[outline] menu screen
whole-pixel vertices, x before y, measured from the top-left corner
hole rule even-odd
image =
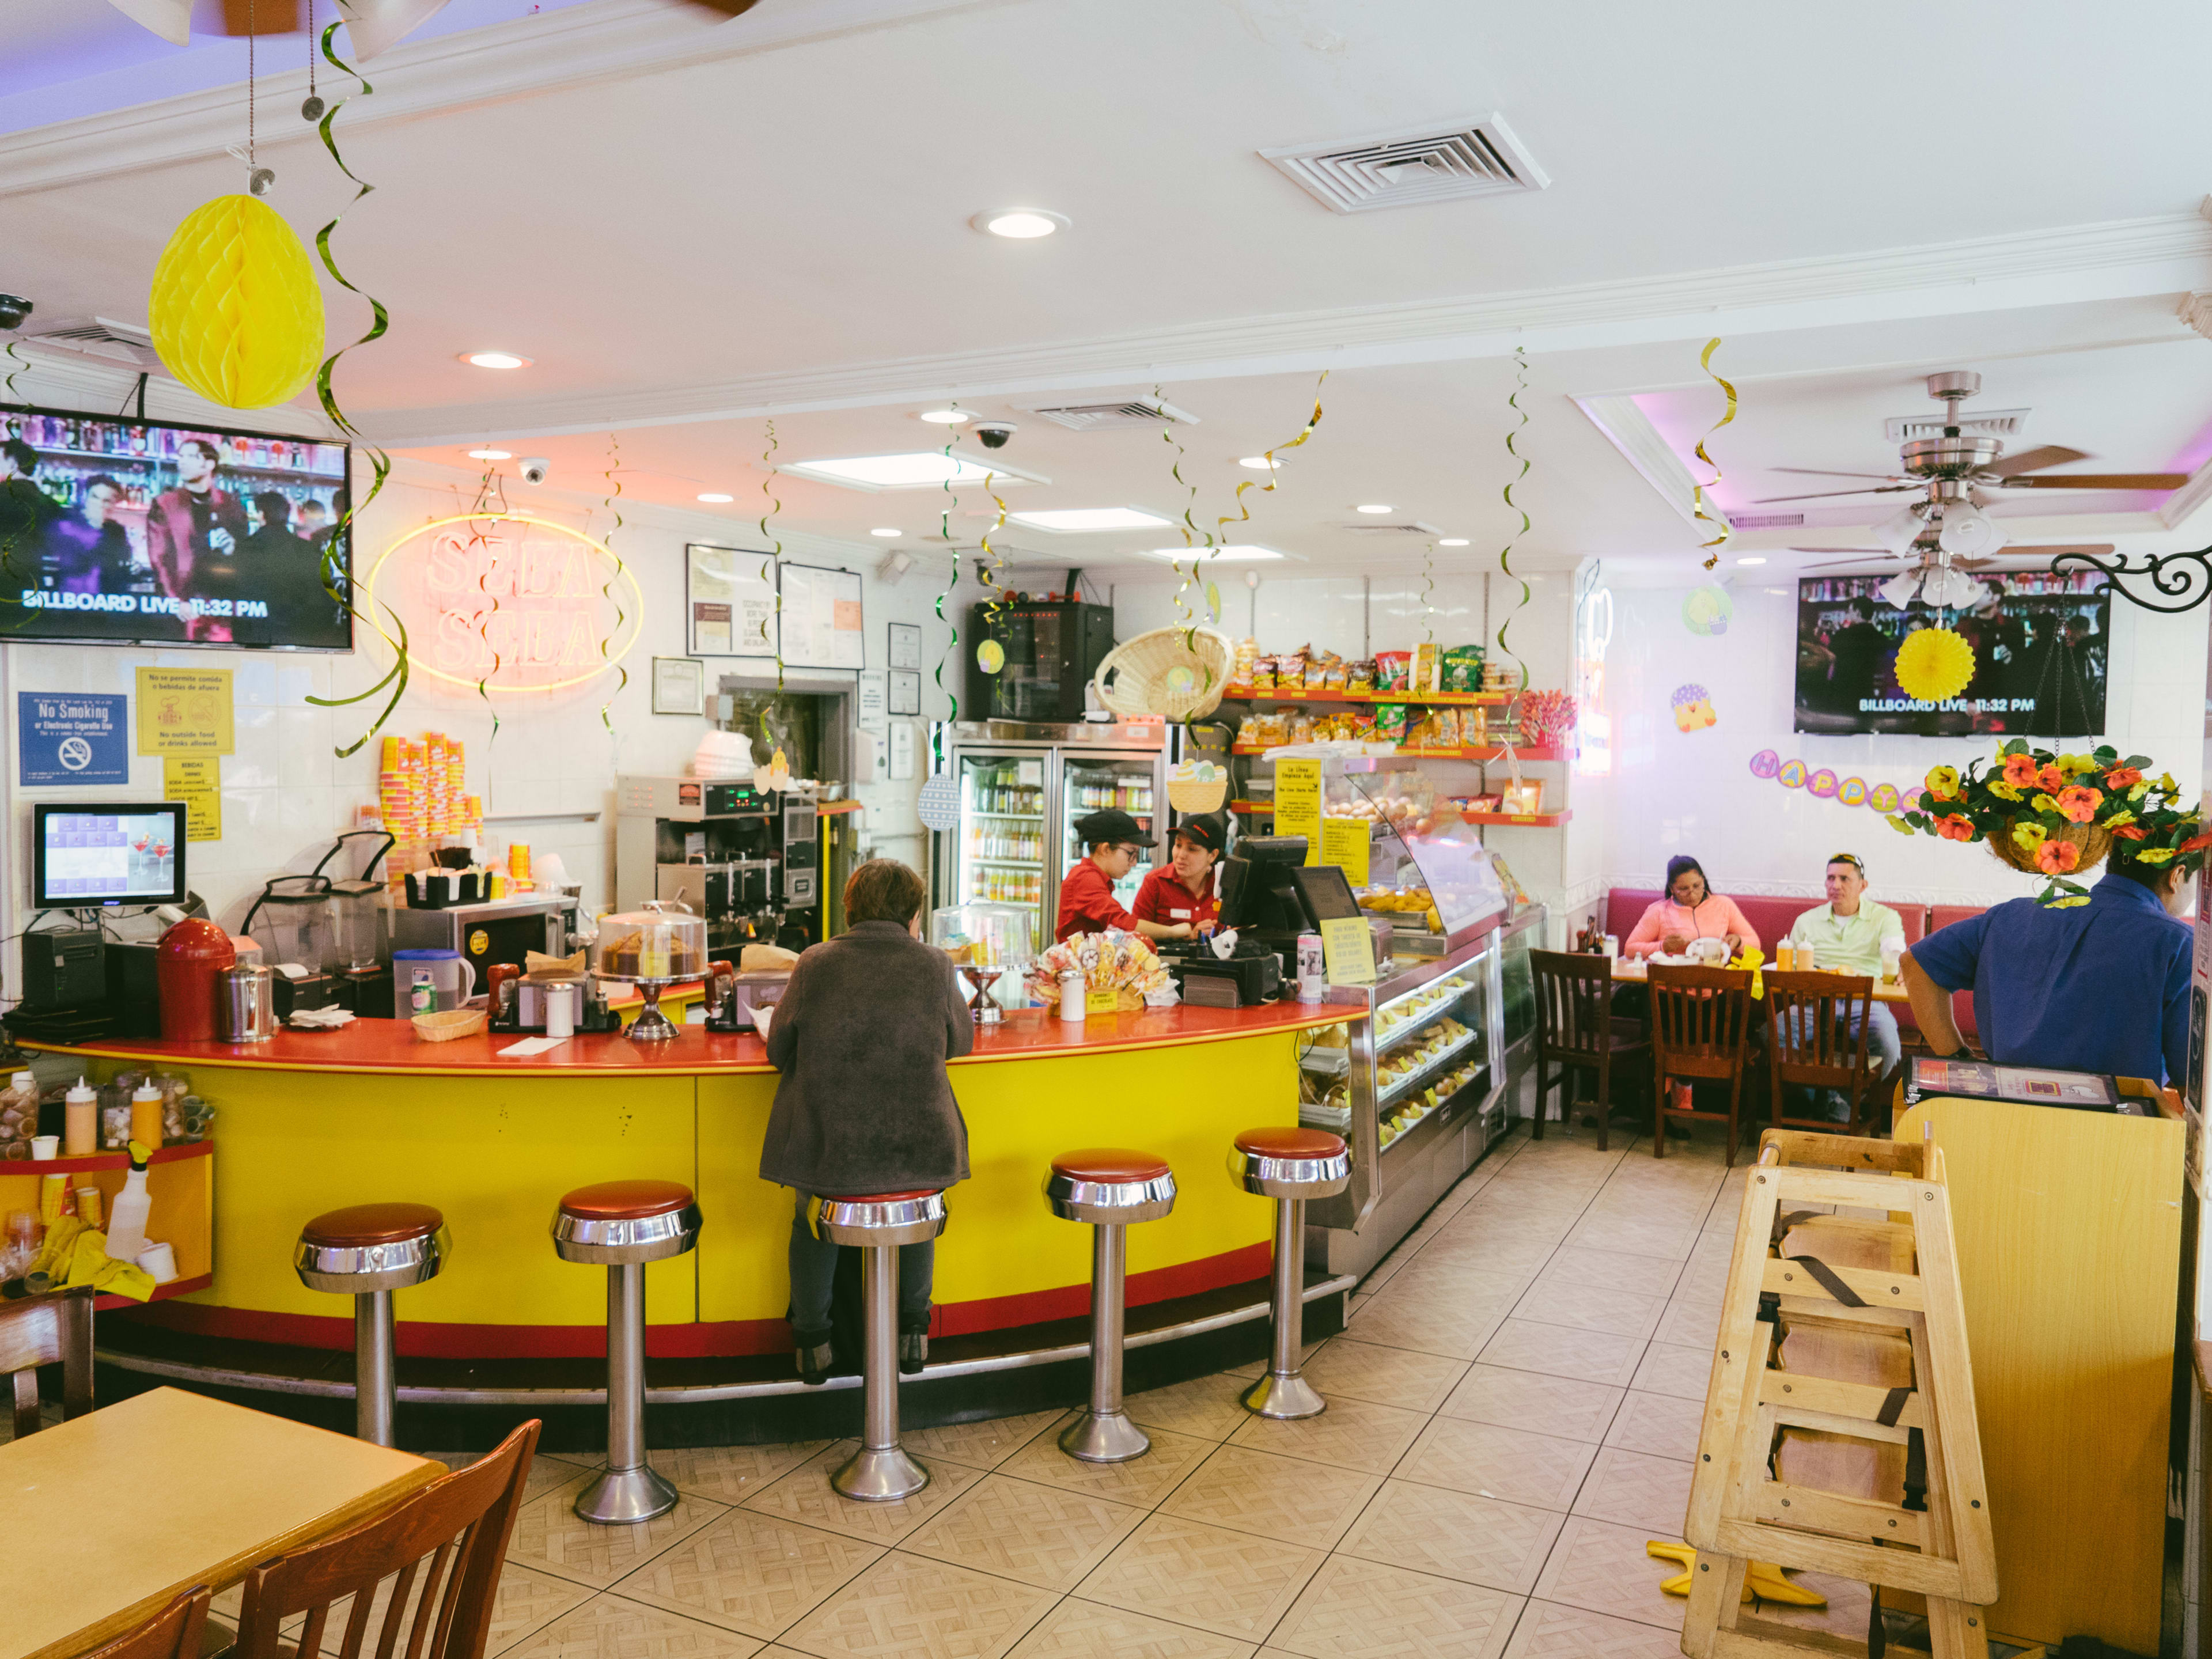
[[[102,812],[44,806],[36,809],[36,905],[42,908],[76,908],[106,903],[175,902],[183,896],[183,806],[173,805],[121,807]]]

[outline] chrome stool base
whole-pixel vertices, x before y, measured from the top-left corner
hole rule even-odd
[[[1059,1449],[1070,1456],[1087,1462],[1108,1464],[1127,1462],[1144,1455],[1151,1448],[1150,1439],[1121,1410],[1103,1413],[1088,1409],[1058,1437]]]
[[[830,1478],[832,1488],[846,1498],[863,1502],[892,1502],[909,1497],[927,1487],[932,1478],[927,1468],[908,1455],[900,1445],[895,1443],[882,1447],[862,1447]]]
[[[1274,1420],[1295,1420],[1317,1416],[1326,1410],[1326,1401],[1299,1373],[1281,1374],[1270,1371],[1243,1394],[1241,1403],[1254,1415]]]
[[[623,1470],[606,1469],[576,1498],[573,1510],[580,1518],[597,1524],[617,1525],[643,1522],[668,1512],[676,1506],[679,1496],[675,1487],[647,1465]]]

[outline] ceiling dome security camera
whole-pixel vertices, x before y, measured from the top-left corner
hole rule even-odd
[[[28,299],[9,294],[0,294],[0,330],[13,330],[20,328],[34,309],[33,302]]]
[[[1017,423],[1006,421],[979,422],[973,429],[984,447],[994,450],[1003,448],[1018,428]]]

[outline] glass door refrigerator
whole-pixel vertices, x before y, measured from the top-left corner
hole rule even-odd
[[[1102,754],[1061,751],[1056,862],[1054,868],[1055,913],[1058,878],[1086,853],[1075,825],[1078,820],[1101,809],[1117,808],[1132,816],[1146,840],[1164,842],[1164,819],[1155,810],[1165,804],[1160,753]],[[1114,890],[1115,901],[1125,909],[1133,907],[1144,879],[1158,861],[1155,850],[1139,857]]]
[[[956,746],[951,763],[960,790],[961,816],[939,866],[950,881],[939,883],[939,905],[983,902],[1020,905],[1033,913],[1033,937],[1044,943],[1050,939],[1047,861],[1054,844],[1046,828],[1050,750],[1007,745],[969,748]]]

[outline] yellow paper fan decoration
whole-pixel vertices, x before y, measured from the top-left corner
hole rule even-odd
[[[176,379],[211,401],[233,408],[254,409],[282,403],[296,394],[313,376],[324,347],[324,302],[306,250],[285,220],[264,203],[246,195],[227,195],[204,204],[178,225],[156,265],[149,297],[150,329],[156,351]]]
[[[1907,696],[1917,702],[1938,702],[1956,696],[1972,681],[1977,666],[1972,645],[1957,633],[1947,629],[1928,629],[1910,635],[1897,651],[1893,671],[1899,685]]]

